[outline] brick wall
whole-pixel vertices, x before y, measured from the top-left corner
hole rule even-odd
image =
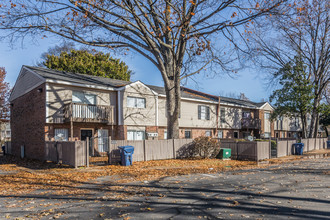
[[[25,156],[28,158],[43,160],[44,158],[45,134],[45,126],[46,108],[45,103],[46,99],[45,84],[43,84],[38,87],[34,89],[26,94],[16,99],[11,102],[11,117],[12,143],[12,151],[14,155],[19,156],[21,146],[24,145],[25,149]],[[43,92],[37,92],[41,88]]]
[[[116,127],[118,126],[113,126],[100,123],[73,123],[73,139],[76,140],[80,140],[81,133],[81,129],[89,129],[93,130],[94,137],[96,137],[99,129],[104,129],[108,130],[108,134],[114,138],[116,137]],[[46,140],[50,140],[54,139],[55,129],[68,129],[68,134],[70,139],[71,135],[71,128],[69,123],[64,123],[66,124],[46,124],[45,129]]]

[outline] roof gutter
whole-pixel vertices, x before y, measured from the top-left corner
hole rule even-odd
[[[73,86],[89,88],[94,89],[107,90],[111,91],[115,91],[116,89],[112,87],[101,86],[93,85],[84,84],[68,82],[67,81],[57,80],[46,79],[46,82],[49,83],[64,85],[69,85]]]

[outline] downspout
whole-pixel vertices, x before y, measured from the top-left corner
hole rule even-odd
[[[218,103],[216,115],[216,129],[215,136],[218,137],[219,124],[219,120],[220,108],[220,95],[218,98]]]

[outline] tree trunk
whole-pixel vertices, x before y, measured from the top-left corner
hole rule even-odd
[[[307,123],[307,119],[305,114],[304,116],[301,112],[302,129],[302,138],[306,138],[307,136],[307,125],[306,127]]]
[[[308,137],[311,138],[315,138],[316,135],[317,137],[317,131],[315,130],[317,126],[316,126],[318,118],[318,109],[320,101],[320,95],[316,93],[315,92],[315,97],[314,99],[312,111],[311,115],[311,119],[309,133]]]
[[[317,138],[318,134],[319,124],[319,114],[317,111],[316,121],[315,122],[315,126],[314,137],[312,138]]]
[[[181,99],[180,86],[180,82],[181,81],[173,79],[175,80],[169,80],[169,85],[165,85],[166,95],[167,116],[167,138],[170,139],[178,139],[179,137],[179,119],[180,107]]]

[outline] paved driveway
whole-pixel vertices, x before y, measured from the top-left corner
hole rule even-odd
[[[244,218],[251,219],[330,219],[330,158],[320,158],[318,159],[309,159],[249,170],[234,171],[217,174],[201,174],[163,178],[159,181],[126,184],[124,187],[112,184],[111,178],[104,177],[95,182],[80,187],[94,189],[94,194],[73,197],[57,196],[44,192],[37,192],[32,195],[13,196],[0,198],[0,219],[5,218],[14,219],[18,217],[26,219],[32,218],[51,219],[55,218],[64,219],[191,219],[240,219]]]

